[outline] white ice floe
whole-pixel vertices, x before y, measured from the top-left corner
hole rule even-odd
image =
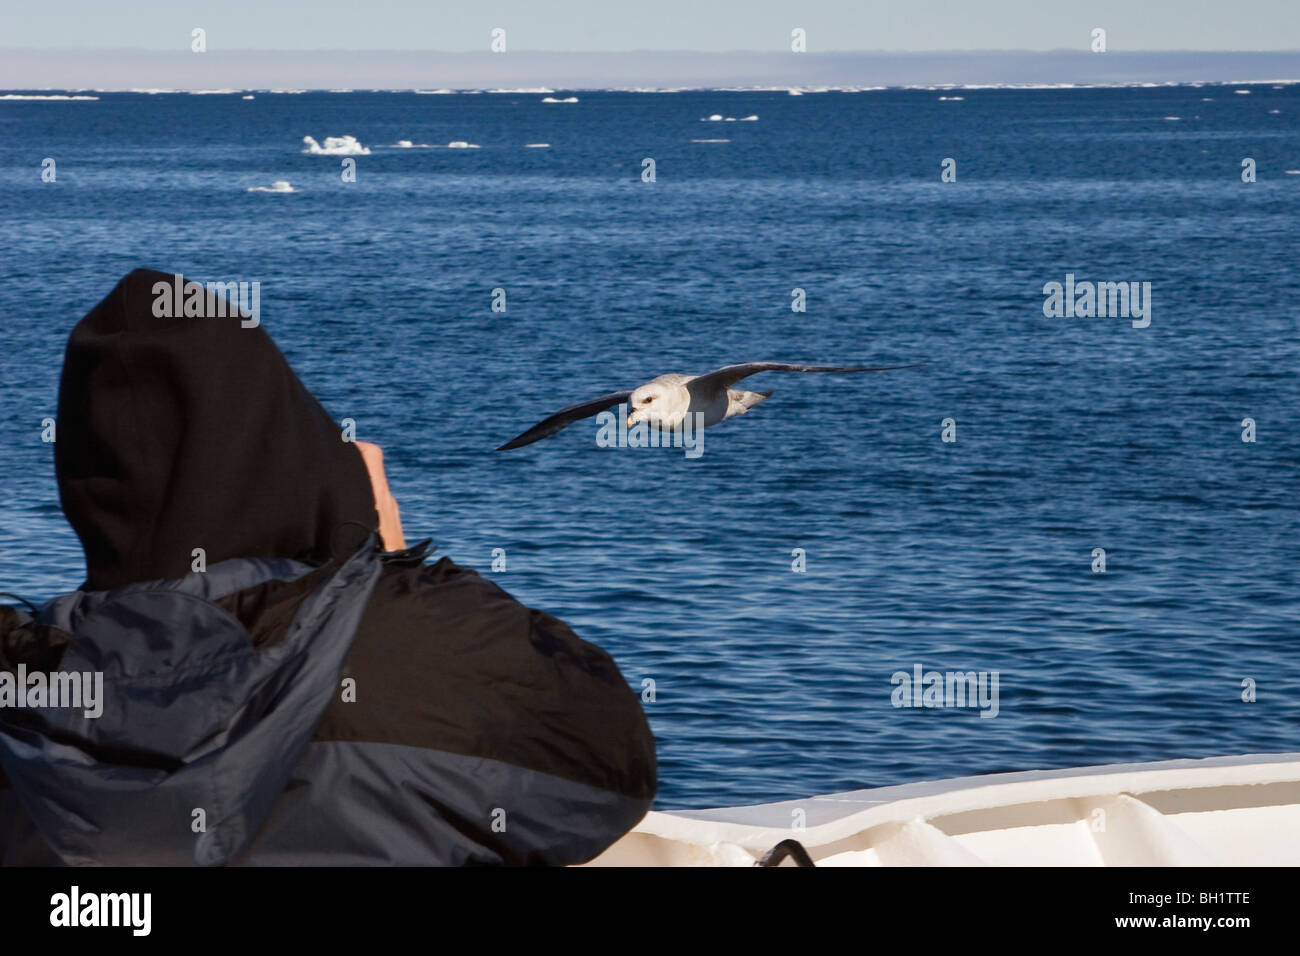
[[[579,98],[571,96],[564,98],[558,98],[547,96],[540,101],[543,103],[575,103],[579,102]]]
[[[414,93],[422,95],[450,95],[455,93],[455,91],[450,89],[445,89],[423,90],[418,89],[413,91]]]
[[[488,93],[499,94],[548,94],[556,92],[552,89],[541,86],[536,88],[498,89],[492,89],[487,91]]]
[[[248,191],[254,193],[276,193],[281,194],[297,192],[291,185],[289,181],[280,180],[274,181],[270,187],[250,187]]]
[[[402,149],[476,149],[480,148],[477,144],[473,144],[466,141],[454,141],[449,143],[444,146],[433,144],[415,143],[410,140],[403,139],[396,142],[387,148]]]
[[[713,139],[692,139],[691,143],[728,143],[732,140],[724,138],[717,138]]]
[[[1300,175],[1300,169],[1294,169],[1290,170],[1284,170],[1284,173],[1290,175]]]
[[[940,96],[938,99],[941,101],[963,101],[965,97],[957,96]]]
[[[352,135],[346,135],[339,137],[326,137],[323,144],[319,143],[311,136],[304,136],[303,141],[305,148],[302,153],[316,155],[370,155],[370,149],[364,146]]]
[[[48,101],[91,101],[98,100],[99,96],[87,95],[72,95],[54,94],[48,95],[26,94],[5,94],[0,96],[0,100]]]
[[[1249,90],[1239,89],[1234,91],[1234,93],[1240,95],[1248,95],[1252,92]]]
[[[253,94],[243,95],[242,98],[244,100],[251,100],[255,98]]]
[[[1280,110],[1276,109],[1273,109],[1268,111],[1270,115],[1275,115],[1280,114]]]
[[[525,144],[525,148],[550,148],[550,143],[531,143],[529,144]]]
[[[1177,121],[1181,120],[1181,117],[1177,116],[1166,116],[1162,118],[1166,121]]]
[[[194,90],[186,91],[191,95],[227,95],[241,92],[240,90],[232,89],[203,89],[199,90]]]

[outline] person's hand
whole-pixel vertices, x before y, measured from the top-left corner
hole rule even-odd
[[[363,458],[369,474],[377,513],[379,518],[379,534],[382,545],[386,551],[394,551],[404,549],[405,545],[398,506],[390,491],[383,465],[383,455],[379,445],[358,441],[355,443]]]

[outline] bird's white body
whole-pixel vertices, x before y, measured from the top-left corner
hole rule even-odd
[[[710,427],[730,417],[743,414],[772,394],[698,384],[702,377],[669,372],[633,390],[630,397],[631,411],[628,418],[629,427],[642,420],[663,430],[671,430],[679,427],[687,416],[700,415],[703,427]]]

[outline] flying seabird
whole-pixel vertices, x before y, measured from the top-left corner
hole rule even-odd
[[[772,395],[772,391],[758,392],[734,389],[730,387],[746,377],[765,371],[836,373],[858,373],[921,367],[917,365],[874,367],[850,366],[817,366],[776,362],[752,362],[725,366],[703,375],[692,376],[675,373],[662,375],[632,390],[610,393],[589,401],[569,406],[539,423],[496,449],[505,450],[521,447],[553,435],[575,422],[630,401],[631,409],[626,421],[629,428],[643,421],[661,431],[669,431],[679,427],[688,414],[701,414],[703,427],[709,427],[730,417],[743,414]]]

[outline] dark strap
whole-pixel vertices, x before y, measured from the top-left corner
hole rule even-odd
[[[795,839],[786,839],[777,844],[753,865],[763,867],[775,867],[780,865],[787,857],[793,859],[796,865],[800,867],[815,867],[814,862],[804,847]]]

